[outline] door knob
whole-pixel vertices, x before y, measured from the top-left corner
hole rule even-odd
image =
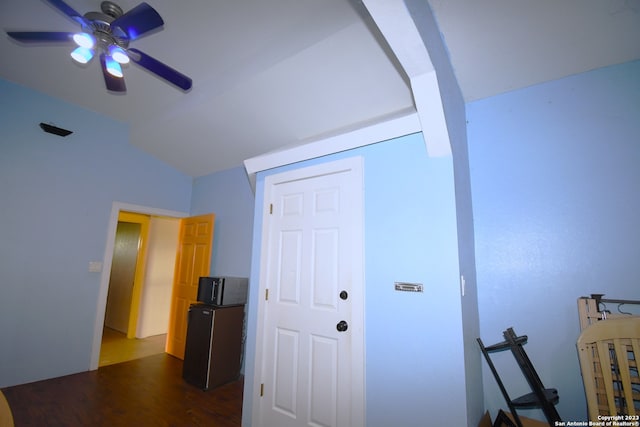
[[[337,323],[336,328],[339,332],[343,332],[347,330],[348,328],[348,323],[345,321],[343,320]]]
[[[344,290],[340,292],[339,296],[342,300],[346,300],[348,298],[348,294],[347,291]]]

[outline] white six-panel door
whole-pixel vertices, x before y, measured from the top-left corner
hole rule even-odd
[[[265,181],[265,209],[260,290],[262,294],[259,315],[258,358],[256,375],[259,379],[259,410],[253,424],[266,427],[309,426],[364,426],[364,417],[363,242],[363,194],[361,158],[354,158],[270,176]]]

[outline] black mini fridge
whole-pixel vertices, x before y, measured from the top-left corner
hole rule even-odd
[[[244,315],[244,305],[218,307],[200,303],[189,306],[187,332],[183,371],[183,378],[189,383],[205,390],[236,380],[240,374]]]

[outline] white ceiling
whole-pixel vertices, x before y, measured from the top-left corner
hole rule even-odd
[[[83,67],[72,62],[69,45],[26,46],[0,35],[0,77],[130,124],[130,143],[189,175],[199,176],[241,165],[243,160],[286,146],[296,145],[415,109],[407,79],[359,0],[187,0],[147,0],[165,20],[163,29],[130,44],[193,78],[193,88],[186,94],[131,63],[124,69],[127,94],[107,93],[97,61]],[[600,67],[640,59],[640,0],[429,0],[442,34],[465,99],[470,101]],[[0,0],[0,29],[18,31],[76,31],[76,24],[43,0]],[[65,0],[77,12],[99,10],[99,0]],[[139,0],[118,0],[125,12],[138,4]],[[72,123],[53,123],[73,129]]]

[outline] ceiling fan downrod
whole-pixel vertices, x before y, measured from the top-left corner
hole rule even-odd
[[[100,6],[101,9],[103,13],[115,19],[123,15],[123,10],[116,4],[110,1],[103,1]]]

